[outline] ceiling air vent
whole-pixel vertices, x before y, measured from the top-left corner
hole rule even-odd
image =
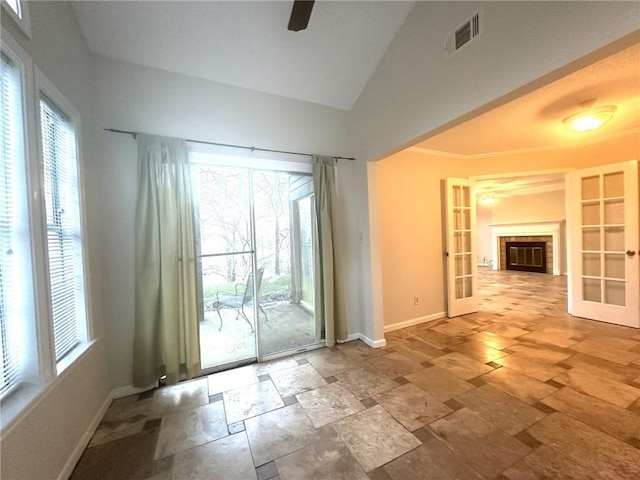
[[[480,24],[480,12],[478,12],[453,32],[450,33],[447,37],[445,48],[449,56],[451,56],[474,39],[481,33]]]

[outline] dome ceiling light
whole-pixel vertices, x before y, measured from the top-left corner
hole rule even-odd
[[[601,127],[612,118],[617,109],[616,105],[608,105],[593,107],[596,99],[591,99],[581,103],[582,111],[564,118],[562,122],[568,130],[579,133],[592,131]]]

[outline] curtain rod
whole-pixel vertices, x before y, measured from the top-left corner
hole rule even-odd
[[[308,153],[304,153],[271,149],[248,146],[221,143],[197,140],[185,139],[186,142],[212,145],[230,148],[245,149],[245,150],[266,152],[306,156],[312,157],[313,155]],[[115,133],[129,134],[135,139],[140,132],[128,131],[110,128],[106,128],[103,130]],[[337,160],[356,160],[355,158],[351,157],[334,156],[333,158]]]

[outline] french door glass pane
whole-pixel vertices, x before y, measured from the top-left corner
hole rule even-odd
[[[625,237],[624,222],[624,172],[615,172],[606,175],[586,177],[582,179],[582,267],[583,279],[583,300],[605,304],[625,306],[625,268],[624,245]]]

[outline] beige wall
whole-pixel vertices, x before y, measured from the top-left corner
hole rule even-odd
[[[417,319],[444,311],[442,218],[441,211],[441,180],[448,176],[460,176],[464,174],[463,161],[429,157],[410,151],[405,151],[376,163],[378,198],[378,209],[381,238],[384,323],[385,327],[392,324]],[[413,296],[420,296],[420,305],[414,305]]]
[[[496,198],[494,203],[491,207],[492,224],[515,223],[529,223],[551,221],[559,221],[565,219],[565,199],[564,190],[530,195],[518,195],[505,198]]]
[[[377,163],[377,212],[379,217],[383,312],[385,328],[405,322],[417,321],[446,311],[444,280],[442,207],[440,181],[448,176],[461,177],[549,170],[582,168],[640,158],[640,133],[592,145],[550,152],[540,152],[491,158],[458,160],[430,155],[410,149],[386,158]],[[560,206],[547,205],[546,213],[560,219]],[[514,219],[510,212],[504,211],[499,214],[501,219]],[[421,305],[413,306],[413,295],[421,296]],[[543,218],[531,210],[531,218]],[[498,223],[494,216],[492,222]]]

